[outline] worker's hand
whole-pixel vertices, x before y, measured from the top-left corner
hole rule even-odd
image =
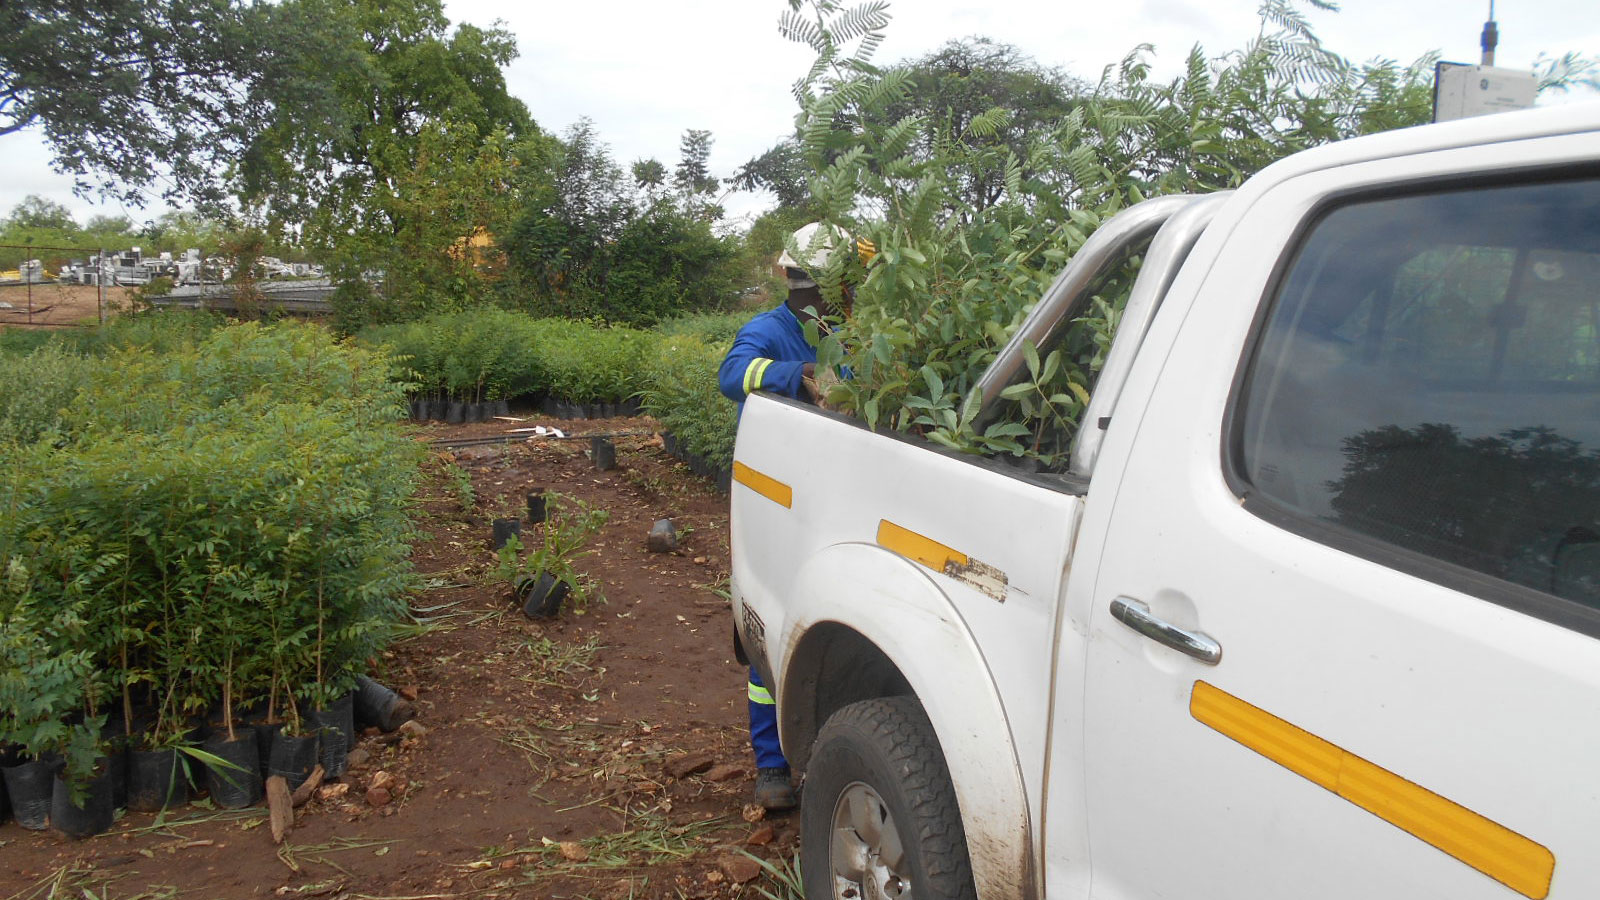
[[[821,394],[815,375],[816,368],[813,363],[805,363],[802,367],[802,384],[810,400],[819,403]]]
[[[840,384],[841,380],[836,370],[829,368],[825,368],[815,373],[812,381],[818,406],[825,409],[833,408],[829,405],[827,398],[834,386]]]
[[[819,407],[825,409],[831,408],[827,401],[827,396],[831,387],[841,382],[838,376],[832,369],[819,370],[812,364],[804,364],[802,371],[802,382],[812,401]]]

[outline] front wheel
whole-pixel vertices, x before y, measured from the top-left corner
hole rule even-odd
[[[807,769],[802,808],[802,869],[807,899],[820,900],[975,900],[976,896],[959,808],[944,759],[928,718],[914,697],[889,697],[859,702],[842,708],[829,718],[816,739]]]

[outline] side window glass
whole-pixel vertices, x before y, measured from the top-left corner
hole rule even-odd
[[[1351,203],[1324,215],[1305,238],[1275,298],[1245,381],[1234,438],[1235,462],[1254,496],[1292,514],[1594,609],[1600,609],[1600,178],[1564,182],[1470,189]]]

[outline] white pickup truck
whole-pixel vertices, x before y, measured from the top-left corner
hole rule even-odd
[[[1378,135],[1311,150],[1269,167],[1233,194],[1161,198],[1133,207],[1097,230],[982,379],[987,410],[1020,367],[1023,338],[1047,348],[1105,274],[1136,253],[1143,265],[1064,472],[1027,474],[776,396],[751,396],[738,429],[732,508],[734,615],[738,646],[776,693],[784,750],[803,773],[802,872],[812,900],[898,898],[1271,898],[1600,898],[1600,104],[1499,115]]]

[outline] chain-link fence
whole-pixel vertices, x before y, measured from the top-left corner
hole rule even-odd
[[[145,255],[136,249],[116,251],[97,249],[0,243],[0,326],[67,327],[103,323],[110,314],[140,304],[171,308],[209,309],[229,314],[257,315],[264,311],[313,316],[326,314],[333,287],[319,267],[264,257],[252,266],[252,278],[235,279],[230,259],[193,249],[174,254]],[[151,289],[158,278],[164,280],[156,291]]]
[[[114,279],[102,276],[96,261],[110,259],[109,255],[97,248],[41,246],[37,245],[0,244],[5,256],[18,258],[17,268],[0,271],[0,326],[73,327],[103,323],[113,305],[126,302],[127,288],[113,284]]]

